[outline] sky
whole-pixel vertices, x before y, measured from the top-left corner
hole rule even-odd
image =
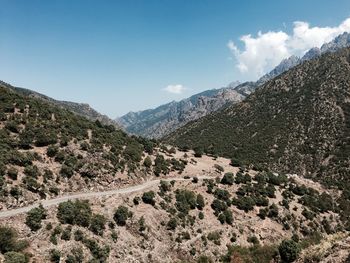
[[[308,49],[314,46],[320,46],[342,32],[350,30],[350,0],[320,0],[266,1],[202,0],[32,0],[0,0],[0,79],[13,85],[31,89],[57,99],[88,103],[102,113],[114,118],[130,111],[136,111],[155,107],[173,100],[178,100],[208,89],[220,88],[234,81],[255,80],[278,64],[283,59],[291,55],[301,55]]]

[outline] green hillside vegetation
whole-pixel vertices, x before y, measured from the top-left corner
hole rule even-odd
[[[237,165],[248,165],[257,169],[268,168],[278,172],[295,173],[320,180],[329,185],[335,185],[341,188],[348,189],[350,185],[350,69],[350,49],[346,48],[336,53],[323,55],[321,58],[306,62],[268,82],[245,100],[241,103],[233,105],[211,115],[189,124],[170,135],[164,140],[183,148],[201,149],[207,154],[223,156],[233,159],[233,163]]]
[[[159,146],[157,142],[133,136],[131,137],[122,131],[117,129],[112,125],[103,125],[98,121],[92,122],[69,111],[45,102],[39,99],[24,96],[4,87],[0,87],[0,201],[13,206],[20,200],[28,201],[35,196],[42,198],[59,194],[67,189],[72,189],[77,184],[84,184],[84,187],[105,182],[109,184],[106,177],[112,177],[125,172],[132,178],[138,178],[132,175],[142,176],[167,174],[172,170],[183,170],[185,166],[183,162],[175,159],[158,161],[154,168],[150,157],[144,164],[143,160],[146,155],[152,155],[155,147]]]

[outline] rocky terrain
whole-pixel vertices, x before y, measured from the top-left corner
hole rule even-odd
[[[285,239],[295,240],[304,249],[311,249],[322,240],[329,239],[341,231],[343,224],[340,219],[337,200],[333,198],[341,194],[336,190],[328,190],[312,181],[295,176],[288,176],[243,169],[232,165],[228,159],[205,156],[196,157],[193,152],[176,152],[160,154],[166,159],[186,159],[188,163],[182,172],[172,171],[166,177],[162,176],[159,184],[152,185],[148,188],[130,193],[90,198],[86,201],[63,202],[57,206],[45,208],[35,208],[27,213],[11,217],[11,224],[7,224],[9,218],[1,218],[2,226],[16,227],[17,239],[30,244],[16,253],[24,255],[34,262],[263,262],[280,261],[278,245]],[[345,234],[338,234],[337,241],[345,239]],[[74,209],[78,209],[80,214],[75,221]],[[3,229],[0,228],[0,249],[2,249],[1,236]],[[176,180],[180,175],[184,180]],[[333,206],[329,200],[334,200]]]
[[[27,89],[13,86],[5,82],[0,81],[0,87],[4,87],[15,91],[23,95],[34,98],[37,98],[54,105],[70,111],[74,113],[84,117],[90,120],[95,121],[97,120],[106,125],[113,125],[119,128],[118,124],[107,116],[101,114],[94,109],[89,106],[91,105],[84,103],[79,103],[67,101],[59,101],[34,91]]]

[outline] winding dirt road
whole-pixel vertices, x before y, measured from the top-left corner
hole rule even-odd
[[[69,200],[80,199],[86,199],[90,198],[106,196],[118,194],[129,194],[131,193],[145,190],[159,184],[161,180],[166,181],[188,181],[191,179],[186,179],[182,177],[174,177],[176,178],[163,179],[159,179],[151,180],[141,184],[119,189],[110,190],[106,191],[95,192],[77,193],[65,196],[58,197],[53,199],[46,200],[42,200],[34,204],[24,207],[4,211],[0,211],[0,219],[11,217],[19,214],[26,213],[33,208],[38,207],[41,203],[45,208],[56,205]],[[212,176],[197,176],[197,178],[201,180],[206,179],[212,179]]]

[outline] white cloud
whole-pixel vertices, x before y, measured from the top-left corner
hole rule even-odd
[[[182,94],[186,89],[183,85],[179,84],[175,84],[177,85],[169,85],[162,90],[164,90],[170,93],[175,94]]]
[[[338,35],[344,32],[350,32],[350,18],[348,18],[339,25],[335,27],[310,27],[309,23],[300,21],[294,22],[292,34],[288,34],[283,31],[269,31],[265,33],[259,31],[256,37],[249,34],[245,35],[240,38],[244,46],[242,50],[238,48],[233,41],[229,41],[227,45],[234,56],[238,70],[246,78],[256,79],[272,69],[283,59],[293,55],[302,55],[309,49],[313,47],[320,47],[325,43],[330,41]]]

